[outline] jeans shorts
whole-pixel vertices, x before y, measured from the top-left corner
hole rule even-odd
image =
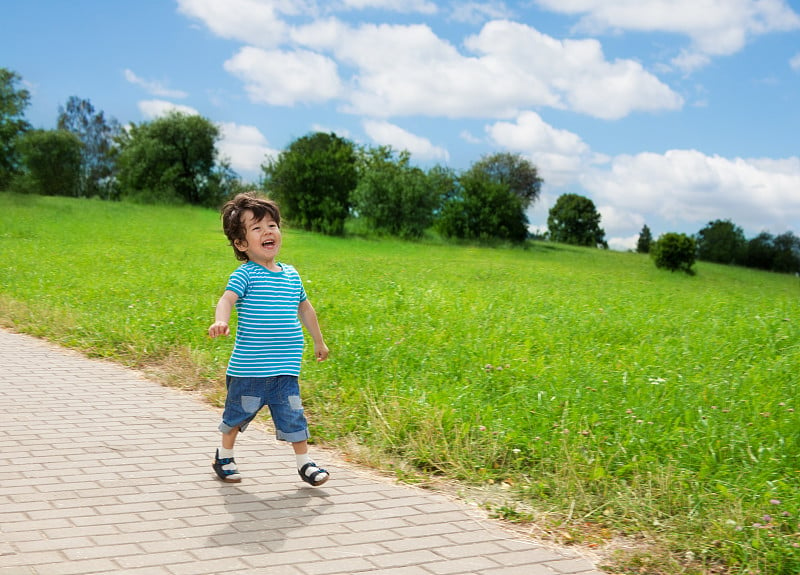
[[[246,377],[226,376],[227,397],[221,423],[218,429],[224,434],[238,427],[242,433],[264,405],[268,405],[276,431],[276,439],[293,443],[309,439],[308,427],[300,397],[297,376],[287,375],[270,377]]]

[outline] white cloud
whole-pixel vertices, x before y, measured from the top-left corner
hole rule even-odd
[[[178,11],[185,15],[199,20],[217,36],[240,41],[256,46],[267,48],[273,48],[285,41],[288,35],[288,26],[281,15],[292,15],[305,13],[312,8],[307,2],[288,0],[226,0],[222,2],[215,0],[178,0]]]
[[[500,122],[487,126],[486,130],[490,140],[499,146],[526,156],[537,166],[543,179],[555,186],[563,186],[575,180],[591,161],[590,148],[575,134],[565,130],[556,129],[544,122],[539,115],[533,112],[524,112],[517,117],[516,123]]]
[[[540,106],[568,109],[600,118],[616,119],[635,111],[672,110],[683,106],[683,99],[633,60],[606,61],[599,43],[593,40],[557,40],[526,25],[507,21],[493,21],[486,24],[479,34],[467,38],[464,44],[475,56],[463,55],[451,44],[439,37],[426,25],[364,25],[353,29],[333,19],[294,30],[292,38],[314,51],[330,51],[341,65],[356,69],[352,77],[353,90],[345,107],[347,112],[375,117],[418,115],[457,118],[467,117],[512,118],[522,109]]]
[[[155,81],[149,81],[139,77],[131,69],[125,69],[124,73],[126,80],[130,83],[141,86],[143,88],[150,94],[156,96],[168,98],[185,98],[189,95],[186,92],[179,90],[168,89],[160,83]]]
[[[472,144],[478,144],[483,143],[481,139],[475,136],[468,130],[462,130],[459,135],[460,138],[466,142]]]
[[[383,121],[365,120],[362,124],[367,135],[380,145],[387,145],[398,151],[405,150],[411,153],[414,159],[419,160],[446,161],[449,159],[449,154],[445,149],[434,145],[427,139],[413,134],[393,124]]]
[[[692,68],[709,61],[704,56],[730,55],[741,50],[749,39],[755,36],[772,32],[800,29],[800,18],[784,0],[533,0],[542,8],[556,12],[573,15],[583,15],[575,29],[591,33],[597,33],[620,30],[631,30],[641,32],[665,32],[685,35],[691,39],[691,47],[672,62],[677,65]]]
[[[797,53],[790,59],[789,64],[792,69],[796,71],[800,71],[800,53]]]
[[[341,6],[345,9],[354,9],[358,10],[369,9],[380,9],[403,13],[411,13],[434,14],[438,12],[438,8],[435,2],[424,0],[340,0]]]
[[[267,51],[252,47],[244,47],[232,58],[224,63],[225,69],[245,82],[248,95],[252,101],[275,105],[289,106],[300,103],[323,102],[338,96],[342,88],[335,62],[325,56],[304,50],[288,52],[275,50]]]
[[[763,230],[764,222],[771,222],[776,227],[770,231],[777,233],[797,227],[800,217],[800,158],[781,160],[747,159],[729,159],[718,156],[709,156],[694,150],[671,150],[663,154],[644,153],[614,157],[609,171],[593,170],[580,179],[584,187],[596,201],[619,210],[619,215],[626,212],[632,217],[642,214],[661,218],[670,225],[696,226],[693,233],[710,221],[718,219],[729,219],[753,235]]]
[[[636,213],[611,205],[605,205],[596,207],[601,216],[600,226],[606,233],[606,240],[610,249],[624,251],[636,248],[639,232],[645,223],[645,218],[640,214]],[[626,236],[612,235],[610,231],[616,231],[619,230],[636,230],[636,232]]]
[[[145,100],[138,103],[139,110],[146,119],[150,120],[167,115],[171,112],[177,112],[189,115],[200,115],[197,110],[188,106],[175,104],[175,103],[163,100]]]
[[[269,156],[277,156],[280,152],[269,147],[266,138],[256,127],[225,122],[219,125],[221,138],[217,145],[221,155],[229,159],[232,168],[238,172],[243,172],[249,175],[258,174],[261,166]]]
[[[638,244],[639,233],[623,237],[610,237],[606,236],[606,239],[609,249],[617,251],[635,251]]]
[[[512,10],[508,9],[504,2],[454,2],[452,6],[452,11],[450,17],[453,21],[477,24],[489,20],[510,18],[512,15]]]

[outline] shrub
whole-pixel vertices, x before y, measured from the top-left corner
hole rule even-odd
[[[687,274],[694,275],[692,268],[696,259],[696,241],[691,237],[681,233],[666,233],[660,237],[651,247],[650,253],[655,262],[656,267],[668,269],[671,271],[684,270]]]

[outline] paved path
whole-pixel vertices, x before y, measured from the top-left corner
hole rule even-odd
[[[304,485],[296,474],[292,452],[264,430],[250,428],[237,444],[237,457],[245,479],[238,485],[220,483],[212,474],[210,455],[218,440],[218,412],[190,394],[161,386],[113,363],[90,360],[31,337],[0,331],[0,575],[125,574],[170,575],[214,574],[327,575],[339,574],[426,575],[554,575],[563,574],[602,575],[589,562],[513,536],[469,506],[439,494],[397,484],[369,472],[357,469],[311,447],[333,474],[329,483],[317,489]]]

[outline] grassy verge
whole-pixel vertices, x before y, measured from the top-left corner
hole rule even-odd
[[[618,573],[800,573],[800,417],[796,411],[800,341],[799,278],[700,263],[695,277],[658,271],[646,256],[537,244],[525,249],[491,249],[325,237],[286,230],[282,258],[300,270],[332,351],[330,362],[304,365],[305,400],[316,440],[343,449],[408,481],[456,480],[466,486],[484,486],[504,496],[490,505],[498,516],[533,526],[561,541],[601,546],[615,534],[656,541],[655,547],[608,558]],[[205,334],[228,274],[237,266],[213,211],[0,194],[0,323],[94,355],[162,373],[175,385],[202,390],[211,402],[220,402],[222,376],[233,340],[209,340]]]

